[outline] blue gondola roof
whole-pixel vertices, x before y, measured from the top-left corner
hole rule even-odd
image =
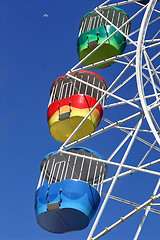
[[[82,147],[70,147],[72,148],[65,149],[65,151],[72,150],[70,149],[77,150],[83,149],[86,150],[88,152],[93,153],[99,158],[104,160],[104,159],[100,154],[93,150],[88,148]],[[45,159],[51,155],[57,155],[58,153],[58,151],[54,151],[49,153],[43,158]]]

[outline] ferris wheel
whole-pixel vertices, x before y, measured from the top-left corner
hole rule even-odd
[[[84,16],[80,22],[77,49],[80,61],[64,75],[55,80],[51,86],[47,117],[50,132],[54,139],[63,143],[59,149],[46,155],[43,160],[40,167],[41,173],[36,193],[35,204],[37,223],[46,230],[55,233],[63,233],[81,230],[87,227],[92,221],[92,227],[86,239],[91,240],[102,239],[113,230],[120,229],[123,224],[133,225],[134,219],[136,219],[136,223],[127,239],[139,239],[146,218],[152,218],[152,213],[159,215],[160,197],[159,189],[160,185],[159,159],[160,145],[160,63],[160,4],[156,0],[144,1],[137,1],[133,0],[114,2],[108,0]],[[98,140],[106,153],[104,158],[94,145],[92,149],[80,146],[88,140],[92,141],[93,138]],[[104,78],[97,71],[105,72]],[[104,215],[108,217],[104,223]]]

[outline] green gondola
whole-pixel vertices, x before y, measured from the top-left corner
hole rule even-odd
[[[109,39],[96,51],[82,63],[84,66],[101,61],[105,59],[109,59],[109,58],[123,53],[126,46],[126,37],[123,35],[128,35],[130,31],[131,25],[130,20],[128,23],[129,17],[124,11],[119,8],[115,7],[107,7],[98,10],[101,12],[106,19],[105,19],[96,12],[92,11],[85,15],[81,21],[79,29],[80,31],[77,43],[77,50],[81,61],[85,57],[113,33],[116,31],[115,25],[117,28],[121,27],[121,30],[124,34],[117,32]],[[93,66],[89,68],[96,69],[106,67],[114,63],[113,61],[105,62],[100,65],[96,66],[92,65]],[[113,26],[105,20],[108,19],[113,25]],[[122,27],[120,26],[125,25]]]

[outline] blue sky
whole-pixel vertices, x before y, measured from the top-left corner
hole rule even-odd
[[[81,240],[86,238],[93,222],[83,231],[59,235],[46,232],[37,225],[34,210],[34,197],[40,172],[40,164],[46,154],[59,148],[61,144],[52,138],[49,133],[46,115],[50,89],[52,83],[55,79],[64,74],[79,61],[76,46],[79,24],[82,17],[87,13],[103,2],[99,0],[64,1],[44,0],[4,0],[0,0],[0,27],[1,31],[0,46],[0,109],[1,113],[0,124],[0,133],[1,156],[0,179],[1,185],[0,204],[1,208],[0,219],[0,239],[5,240],[47,240],[74,239]],[[119,181],[114,189],[113,194],[140,203],[146,200],[151,196],[158,177],[137,173],[136,176],[125,178]],[[80,145],[89,147],[98,152],[106,158],[126,135],[117,135],[117,131],[113,130],[103,134],[94,139],[85,142]],[[97,233],[120,218],[118,217],[126,214],[134,208],[110,199],[109,204],[104,213],[96,231]],[[117,228],[102,239],[125,240],[132,239],[139,223],[144,212],[142,212]],[[146,221],[142,234],[142,240],[159,239],[160,232],[159,223],[159,215],[154,213],[150,213]],[[109,68],[95,71],[103,77],[110,86],[114,75],[114,66]],[[133,159],[146,152],[147,147],[142,148],[136,143],[130,156]],[[109,114],[113,114],[113,120],[119,119],[123,116],[121,109],[115,113],[112,109]],[[108,175],[112,176],[116,169],[113,167],[108,167]],[[151,157],[153,160],[158,158],[158,153],[155,151]],[[133,9],[125,7],[129,16]],[[136,86],[132,83],[128,87],[136,90]],[[105,184],[106,191],[110,184]],[[133,23],[132,30],[136,27]],[[43,17],[45,13],[49,17]],[[151,135],[151,141],[154,141]],[[127,98],[127,90],[125,93]]]

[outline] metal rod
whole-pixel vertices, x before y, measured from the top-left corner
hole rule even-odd
[[[119,101],[121,102],[118,102],[110,104],[104,106],[104,108],[108,108],[107,109],[112,107],[116,107],[117,106],[126,104],[126,103]],[[145,99],[147,99],[155,97],[155,94],[153,94],[145,96]],[[134,99],[130,99],[127,101],[131,102],[135,101],[133,102],[137,101],[140,101],[140,98],[136,98]],[[157,93],[158,96],[160,96],[160,93]]]
[[[115,61],[113,60],[121,58],[123,57],[127,55],[127,56],[135,53],[137,51],[135,50],[125,53],[122,53],[124,54],[114,56],[103,60],[98,62],[94,63],[94,66],[97,66],[103,64],[104,62],[108,63],[106,62]],[[89,65],[74,69],[73,69],[67,72],[72,72],[72,73],[80,71],[80,70],[85,69],[92,68],[93,66],[93,64],[89,64]]]
[[[128,117],[121,120],[116,121],[116,122],[111,124],[108,126],[104,127],[99,130],[96,131],[89,135],[82,138],[77,141],[75,141],[69,144],[64,143],[58,151],[61,151],[63,149],[68,148],[72,146],[77,145],[77,144],[86,140],[100,134],[101,133],[106,131],[112,128],[114,128],[119,125],[132,119],[139,116],[140,115],[142,115],[142,112],[138,112],[138,113],[132,115]],[[147,142],[146,140],[145,142]],[[149,143],[148,144],[149,146]]]
[[[63,161],[64,165],[63,163],[63,167],[61,175],[60,182],[62,181],[63,177],[63,175],[66,163],[67,162]]]
[[[52,177],[53,167],[54,169],[55,157],[52,164],[50,175],[49,173],[49,177],[48,182],[50,185],[52,181],[51,175]]]
[[[84,161],[85,154],[84,157],[82,159],[81,163],[81,167],[79,177],[79,181],[81,178],[82,172],[85,159]]]
[[[154,81],[153,76],[151,73],[151,68],[150,70],[149,61],[151,65],[151,62],[150,62],[147,54],[145,50],[144,53],[144,55],[147,65],[150,77],[152,85],[154,92],[157,102],[159,102],[159,99],[157,91],[155,85]],[[159,82],[160,84],[160,81]]]
[[[143,87],[142,72],[142,59],[143,45],[149,21],[155,5],[157,1],[155,0],[153,0],[148,3],[148,6],[144,15],[141,26],[138,39],[137,48],[136,68],[136,70],[137,76],[136,74],[137,79],[137,83],[139,95],[141,99],[141,103],[146,117],[149,125],[156,139],[160,146],[160,140],[159,135],[158,135],[152,122],[150,114],[148,110],[146,101],[144,96],[145,96]]]
[[[93,238],[92,239],[92,240],[96,240],[103,236],[107,233],[114,229],[114,228],[118,226],[127,220],[131,217],[135,215],[137,213],[144,209],[148,206],[155,201],[160,198],[160,194],[159,194],[155,196],[150,196],[152,197],[141,205],[137,207],[132,211],[128,214],[123,217],[119,218],[121,219],[119,220],[113,224],[109,227],[106,227],[104,231],[103,231]]]
[[[93,225],[89,235],[87,239],[88,240],[90,240],[96,228],[101,216],[108,201],[110,195],[112,191],[117,180],[118,176],[127,157],[132,145],[133,145],[133,143],[140,127],[143,121],[143,116],[139,121],[136,127],[136,130],[133,135],[129,144],[125,153],[119,166],[112,182],[108,191],[101,207],[99,212]]]
[[[145,6],[143,6],[139,11],[130,18],[118,28],[108,19],[102,14],[98,11],[98,8],[95,8],[94,11],[96,12],[103,18],[112,26],[117,30],[113,33],[115,33],[120,32],[122,35],[126,37],[126,39],[130,41],[131,43],[132,41],[132,44],[136,46],[137,45],[133,40],[128,37],[130,36],[127,36],[124,32],[123,33],[121,29],[133,19],[141,12],[147,7]],[[115,35],[113,34],[109,35],[111,36]]]
[[[87,183],[89,181],[90,169],[91,169],[92,159],[90,159],[88,171],[87,176]]]
[[[128,201],[130,200],[123,199],[119,197],[111,195],[110,194],[110,199],[114,199],[113,200],[121,202],[127,204],[137,207],[141,205],[134,202]],[[155,213],[160,214],[160,211],[156,209],[150,208],[150,211]],[[159,206],[156,204],[151,204],[151,206]],[[103,192],[102,195],[106,196],[105,192],[104,194]],[[146,209],[145,207],[144,209]]]
[[[140,233],[143,225],[145,221],[145,219],[146,219],[151,207],[150,205],[149,205],[146,210],[141,222],[138,228],[134,238],[133,240],[137,240]],[[160,185],[160,177],[158,181],[158,182],[154,190],[153,195],[154,197],[156,195]]]
[[[41,173],[40,178],[38,183],[37,190],[41,185],[42,179],[45,167],[45,163],[44,163]]]
[[[47,162],[47,163],[44,173],[42,185],[44,184],[45,178],[46,176],[49,163],[49,159]]]
[[[74,171],[75,169],[77,159],[77,155],[76,154],[73,167],[72,171],[71,178],[72,179],[74,175]]]
[[[137,139],[143,143],[149,146],[152,146],[152,144],[138,136],[135,138]],[[126,130],[121,128],[122,127],[116,126],[113,127],[116,128],[117,128],[123,132],[127,133],[128,135],[129,131]],[[104,120],[111,124],[113,124],[113,122],[107,119]],[[159,148],[155,146],[153,148],[158,151],[160,152],[160,148]]]
[[[151,174],[155,175],[160,176],[160,172],[153,171],[144,169],[141,167],[136,167],[129,165],[119,163],[113,162],[109,160],[105,160],[98,158],[93,157],[85,156],[86,159],[92,159],[94,161],[102,162],[106,164],[109,164],[114,166],[118,166],[122,165],[122,167],[137,171],[138,171]],[[60,152],[65,154],[70,155],[77,157],[81,157],[82,159],[83,155],[79,154],[77,154],[61,150]],[[146,169],[146,166],[150,166],[152,164],[148,163],[145,167]],[[160,160],[157,160],[158,163]]]
[[[156,160],[146,164],[139,167],[137,168],[140,169],[144,169],[150,166],[155,164],[160,163],[160,159],[159,159],[157,160]],[[127,171],[118,175],[118,179],[119,178],[132,174],[136,172],[135,170],[131,170]],[[115,177],[110,177],[110,178],[104,180],[104,184],[105,183],[112,181],[114,178]]]
[[[66,179],[68,168],[70,161],[70,159],[71,155],[69,155],[67,162],[67,164],[65,172],[64,179]]]

